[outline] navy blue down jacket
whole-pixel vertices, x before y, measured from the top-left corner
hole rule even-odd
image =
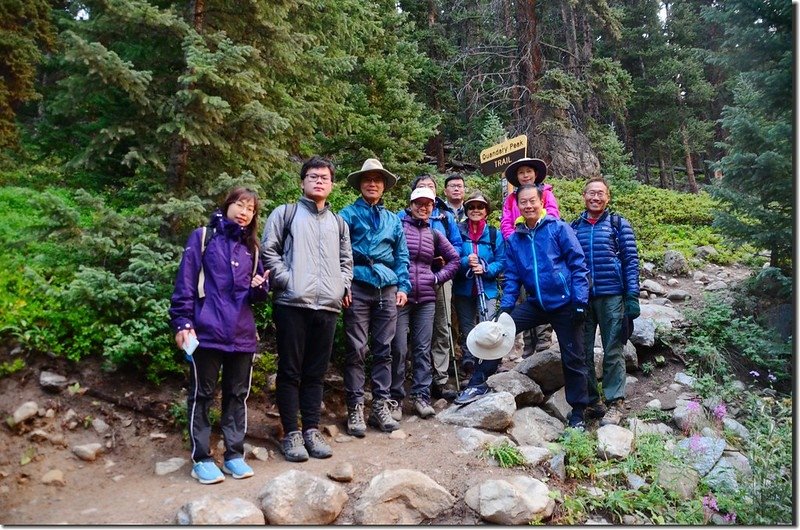
[[[587,212],[584,212],[572,226],[584,252],[590,274],[590,293],[591,297],[614,295],[631,294],[639,296],[639,260],[634,232],[629,222],[621,216],[618,234],[612,223],[610,210],[606,210],[594,225],[587,221]]]
[[[582,249],[571,228],[564,222],[553,217],[548,214],[538,222],[535,228],[530,229],[523,223],[517,224],[515,230],[506,241],[506,253],[505,278],[501,308],[510,308],[515,305],[521,286],[525,287],[530,302],[536,303],[546,311],[553,311],[569,304],[576,305],[588,303],[588,272]]]

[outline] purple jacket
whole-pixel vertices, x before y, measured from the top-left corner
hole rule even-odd
[[[228,352],[241,352],[254,353],[257,349],[257,334],[251,304],[267,300],[268,282],[255,289],[250,287],[254,255],[242,242],[243,228],[215,211],[209,229],[217,230],[209,242],[202,257],[205,280],[204,286],[205,298],[197,298],[197,288],[200,266],[202,239],[202,229],[194,230],[189,238],[181,260],[169,311],[173,332],[194,328],[201,347],[217,349]],[[264,269],[259,259],[257,273],[263,275]]]
[[[434,234],[428,223],[414,218],[409,214],[402,219],[402,224],[409,253],[409,275],[411,283],[411,291],[408,295],[408,302],[413,303],[435,302],[436,298],[435,285],[444,283],[454,277],[459,267],[459,254],[443,234],[439,233],[434,242]],[[434,256],[442,256],[445,260],[445,265],[440,271],[432,272],[431,265]]]

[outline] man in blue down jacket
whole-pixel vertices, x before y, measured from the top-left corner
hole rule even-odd
[[[584,410],[589,402],[587,391],[587,369],[583,355],[582,330],[588,299],[588,271],[582,249],[569,225],[547,214],[542,204],[542,187],[525,185],[518,190],[516,200],[525,222],[517,224],[515,231],[507,238],[505,280],[500,312],[510,313],[518,333],[542,324],[550,323],[557,335],[560,348],[566,398],[572,409],[568,422],[570,427],[585,429]],[[527,299],[515,308],[515,303],[523,284],[528,295]]]
[[[618,426],[624,415],[624,405],[626,370],[623,350],[627,335],[623,331],[628,322],[639,315],[639,286],[638,255],[635,237],[630,222],[606,209],[610,199],[608,183],[602,177],[590,179],[584,187],[583,196],[587,210],[572,224],[586,256],[591,279],[590,298],[584,330],[585,359],[589,368],[588,389],[590,404],[586,411],[589,417],[601,418],[600,425],[614,424]],[[604,350],[603,367],[603,391],[608,411],[600,399],[594,367],[594,354],[595,334],[598,323]],[[612,217],[617,217],[619,227],[612,222]]]
[[[382,197],[384,192],[396,184],[397,178],[383,167],[378,159],[366,159],[361,170],[348,174],[348,183],[362,194],[353,204],[343,209],[340,214],[349,227],[352,245],[354,266],[352,288],[347,300],[344,318],[346,341],[344,380],[348,410],[347,433],[359,437],[365,436],[364,405],[365,361],[368,352],[372,354],[371,378],[373,400],[369,423],[383,432],[395,431],[400,425],[392,418],[389,406],[391,375],[391,343],[395,335],[398,307],[404,306],[411,288],[408,271],[409,256],[404,233],[399,218],[383,206]]]

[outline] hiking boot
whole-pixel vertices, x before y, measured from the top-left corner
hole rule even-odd
[[[375,427],[384,432],[392,432],[400,427],[399,426],[398,422],[393,419],[389,407],[389,402],[394,402],[394,400],[373,400],[371,413],[368,420],[369,425]]]
[[[600,421],[600,426],[609,425],[619,425],[624,417],[625,416],[624,405],[624,399],[617,399],[609,404],[606,414]]]
[[[568,427],[573,428],[577,430],[584,431],[586,427],[584,417],[583,411],[573,409],[569,416],[568,423]]]
[[[417,396],[413,400],[413,404],[415,409],[417,413],[421,418],[426,419],[431,417],[435,415],[435,411],[429,402],[429,401],[422,397]]]
[[[364,407],[363,403],[358,403],[352,407],[348,407],[347,432],[350,436],[355,436],[360,438],[365,436],[366,430],[366,426],[364,418]]]
[[[191,473],[192,478],[196,479],[202,484],[213,484],[224,481],[225,478],[223,474],[213,461],[202,461],[194,464]]]
[[[431,398],[436,399],[443,398],[448,401],[453,401],[457,396],[457,392],[437,383],[433,383],[431,386]]]
[[[281,448],[285,458],[287,461],[296,462],[303,462],[308,460],[309,456],[308,452],[305,447],[303,437],[300,431],[292,431],[284,437],[281,443]]]
[[[386,403],[388,403],[390,411],[391,416],[395,421],[400,422],[402,419],[402,401],[390,400]]]
[[[460,405],[470,403],[482,397],[490,392],[488,385],[484,384],[469,387],[464,390],[455,398],[454,403]]]
[[[242,479],[254,476],[254,472],[250,466],[246,464],[243,458],[235,458],[230,460],[225,461],[222,467],[223,472],[230,475],[235,479]]]
[[[323,436],[319,430],[312,428],[303,432],[303,439],[305,448],[311,457],[321,459],[332,457],[332,450],[329,444],[325,440]]]
[[[586,418],[591,419],[599,419],[603,417],[607,412],[607,408],[599,399],[598,401],[589,405],[585,410],[585,414]]]

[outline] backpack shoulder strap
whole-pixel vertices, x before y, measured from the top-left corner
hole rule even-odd
[[[492,254],[493,256],[496,249],[496,244],[497,228],[492,225],[488,225],[489,227],[490,246],[491,248]]]
[[[292,237],[291,226],[297,212],[297,203],[292,203],[290,204],[286,204],[283,213],[283,230],[280,245],[280,254],[283,254],[286,247],[286,243],[288,238]]]
[[[203,226],[201,234],[201,253],[200,270],[198,276],[197,292],[198,298],[205,298],[204,286],[205,276],[204,274],[203,261],[204,254],[210,240],[213,236],[216,230],[208,230],[208,226]]]

